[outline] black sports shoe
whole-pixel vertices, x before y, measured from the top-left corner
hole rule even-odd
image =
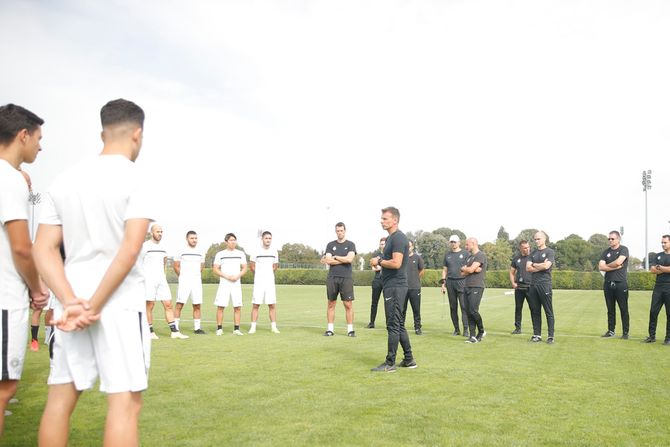
[[[415,334],[418,335],[423,335],[422,329],[420,328],[419,328],[415,330]]]
[[[510,333],[513,335],[517,335],[522,333],[520,328],[516,328],[515,330]]]
[[[642,341],[644,343],[655,343],[656,341],[655,337],[649,336]]]
[[[196,329],[198,330],[194,330],[194,334],[205,335],[206,333],[205,331],[201,329]]]
[[[455,330],[452,335],[454,336],[458,336],[461,335],[460,330]]]
[[[370,329],[372,328],[375,328],[375,324],[372,322],[371,322],[365,327]]]
[[[349,331],[347,334],[348,337],[356,337],[356,335],[355,331]]]
[[[600,337],[605,338],[611,338],[615,336],[615,332],[609,330]]]
[[[328,337],[333,336],[334,336],[334,335],[333,331],[328,330],[326,331],[325,331],[323,335]]]
[[[483,331],[476,336],[476,337],[479,342],[481,342],[483,338],[487,335],[486,331]]]
[[[470,337],[469,339],[464,342],[474,344],[479,342],[479,340],[475,337]]]
[[[554,344],[554,337],[548,337],[547,340],[547,344]]]
[[[412,359],[408,361],[404,359],[396,366],[412,369],[417,368],[417,366],[418,366],[414,360]]]
[[[621,337],[621,339],[627,340],[629,339],[629,335],[628,333],[624,333]]]
[[[396,372],[396,369],[395,365],[389,365],[385,363],[383,363],[378,366],[374,368],[371,369],[372,372],[385,372],[389,373]]]
[[[670,345],[670,339],[665,339],[663,343],[665,345]]]
[[[541,336],[535,335],[533,335],[530,340],[530,342],[534,343],[538,343],[541,342]]]

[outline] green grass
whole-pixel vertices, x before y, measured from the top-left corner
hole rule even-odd
[[[481,310],[488,336],[482,344],[468,345],[462,337],[453,337],[450,319],[444,317],[443,299],[437,288],[424,288],[422,308],[424,336],[410,336],[418,368],[390,374],[373,373],[368,370],[383,361],[387,349],[382,309],[376,330],[364,329],[369,317],[370,288],[356,288],[356,339],[346,337],[343,306],[337,304],[336,337],[325,338],[325,288],[320,286],[279,286],[278,318],[281,335],[270,334],[266,308],[262,308],[256,335],[232,336],[231,311],[225,315],[224,336],[214,337],[214,286],[205,286],[204,328],[209,334],[184,340],[170,340],[160,304],[154,311],[156,329],[161,339],[153,343],[150,389],[145,393],[141,424],[142,446],[276,445],[281,446],[359,445],[368,446],[403,445],[667,445],[670,434],[667,414],[670,395],[667,379],[670,368],[670,346],[640,344],[646,333],[650,292],[631,292],[631,341],[599,338],[606,329],[605,306],[601,291],[555,291],[556,345],[528,343],[531,326],[528,309],[524,309],[524,335],[512,336],[514,303],[501,289],[486,289]],[[17,396],[21,403],[9,407],[15,413],[6,419],[6,434],[0,445],[35,445],[37,427],[47,392],[48,354],[43,345],[39,353],[28,352],[23,378]],[[106,399],[97,391],[84,393],[74,416],[70,446],[101,445]],[[244,286],[243,331],[247,331],[250,311],[250,286]],[[192,321],[184,321],[181,328],[188,334],[192,333]],[[662,342],[665,318],[662,312],[658,336]],[[191,320],[190,304],[182,317]]]

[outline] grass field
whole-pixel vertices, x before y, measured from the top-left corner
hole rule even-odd
[[[386,340],[382,311],[376,329],[364,329],[369,317],[370,288],[357,288],[355,305],[357,338],[347,338],[343,307],[337,304],[336,337],[325,338],[325,288],[316,286],[279,286],[278,318],[281,335],[270,334],[266,308],[262,310],[256,335],[232,336],[231,312],[225,315],[224,336],[215,337],[213,298],[216,286],[205,286],[204,322],[205,336],[192,336],[192,321],[183,321],[182,328],[190,340],[171,340],[160,304],[154,310],[156,332],[162,337],[153,343],[149,391],[145,393],[141,424],[142,446],[274,445],[279,446],[492,445],[511,446],[546,445],[666,445],[670,444],[669,402],[670,347],[662,344],[666,320],[663,311],[659,321],[659,342],[650,345],[639,343],[646,335],[650,292],[631,292],[631,340],[599,338],[606,329],[605,306],[601,291],[555,291],[556,341],[554,345],[528,343],[531,327],[528,309],[524,308],[523,335],[512,335],[514,299],[498,289],[487,289],[480,309],[488,335],[481,344],[471,345],[450,334],[453,330],[438,288],[423,288],[423,336],[410,335],[418,368],[389,374],[369,372],[385,358]],[[48,353],[43,344],[39,353],[28,352],[23,378],[18,391],[19,404],[9,405],[14,414],[6,418],[6,434],[0,445],[35,446],[37,426],[47,393]],[[105,411],[104,396],[96,390],[84,394],[74,415],[70,446],[100,445]],[[251,288],[244,286],[243,331],[248,330]],[[183,317],[191,319],[190,304]]]

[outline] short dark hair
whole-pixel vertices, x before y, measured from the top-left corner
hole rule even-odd
[[[338,227],[343,227],[346,231],[346,227],[344,223],[343,222],[339,222],[335,224],[336,229]]]
[[[32,112],[20,106],[11,103],[0,107],[0,144],[5,145],[10,144],[16,137],[21,130],[26,129],[31,134],[40,126],[45,122],[39,117]]]
[[[391,206],[382,209],[382,214],[387,212],[390,213],[398,220],[400,219],[400,213],[398,209],[395,207]]]
[[[191,235],[196,235],[197,237],[197,233],[195,231],[191,230],[189,230],[186,234],[186,238],[187,238]]]
[[[616,235],[619,240],[621,237],[621,236],[618,230],[613,230],[609,232],[609,235],[613,235],[612,234]]]
[[[529,242],[527,240],[523,239],[521,240],[520,240],[518,245],[520,246],[525,244],[529,244]]]
[[[669,239],[670,241],[670,235],[668,234],[666,234],[662,236],[662,239]]]
[[[130,123],[135,124],[142,128],[143,126],[145,116],[143,110],[133,102],[122,99],[116,99],[109,102],[103,106],[100,112],[102,128],[115,125]]]
[[[380,242],[388,240],[387,239],[387,237],[385,236],[380,238]]]
[[[271,235],[273,234],[269,231],[263,231],[263,234],[262,232],[261,237],[263,237],[267,235],[273,236]]]
[[[227,242],[231,237],[236,239],[237,241],[237,238],[234,233],[229,233],[225,235],[224,240],[225,241]]]

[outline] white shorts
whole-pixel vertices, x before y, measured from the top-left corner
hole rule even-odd
[[[172,297],[170,289],[168,283],[164,277],[155,279],[151,278],[145,278],[145,301],[171,301]]]
[[[73,383],[76,389],[80,391],[92,388],[99,376],[100,382],[100,391],[107,393],[136,392],[145,390],[148,385],[148,372],[150,364],[150,340],[148,324],[145,313],[131,310],[109,308],[103,310],[100,320],[83,331],[66,332],[56,329],[51,368],[48,380],[49,385]]]
[[[227,280],[223,282],[220,282],[218,288],[214,303],[217,307],[227,307],[231,297],[233,307],[242,307],[242,293],[240,281],[232,283]]]
[[[19,380],[21,377],[24,361],[26,349],[26,343],[28,335],[28,316],[29,310],[27,307],[22,309],[0,309],[0,341],[2,348],[0,363],[1,376],[0,380]]]
[[[264,304],[268,304],[268,305],[276,303],[276,288],[274,282],[262,282],[258,284],[255,283],[253,288],[252,303],[257,305]]]
[[[184,304],[188,301],[190,295],[192,299],[192,304],[197,305],[202,304],[202,281],[185,280],[183,281],[179,281],[177,294],[177,298],[176,302]]]

